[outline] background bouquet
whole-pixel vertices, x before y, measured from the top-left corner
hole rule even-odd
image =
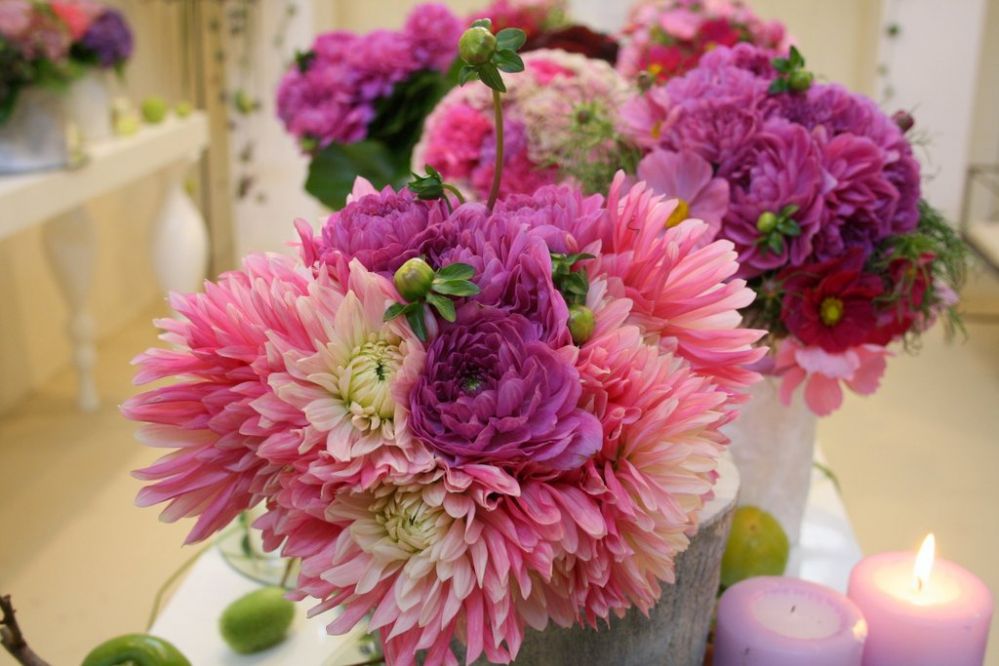
[[[785,404],[800,384],[809,407],[820,416],[835,410],[842,401],[841,383],[862,394],[874,392],[883,371],[890,341],[914,339],[943,312],[954,322],[955,290],[963,279],[964,248],[948,225],[920,197],[920,168],[905,133],[913,124],[909,114],[884,115],[872,101],[834,84],[817,84],[795,48],[788,57],[774,59],[768,49],[744,44],[712,50],[694,70],[634,99],[622,114],[628,133],[650,153],[640,162],[637,175],[658,190],[681,198],[681,204],[708,223],[715,237],[730,239],[739,253],[740,272],[759,296],[748,311],[749,324],[767,329],[776,354],[770,360],[771,370],[782,378],[781,397]]]
[[[133,46],[131,31],[120,12],[92,0],[66,0],[46,2],[27,0],[0,0],[0,124],[10,116],[21,90],[28,86],[62,87],[81,75],[89,67],[120,69],[131,54]]]
[[[288,131],[298,139],[304,152],[312,156],[306,190],[334,209],[342,206],[357,174],[379,185],[403,183],[409,176],[410,155],[422,129],[424,118],[456,80],[449,72],[457,54],[457,42],[462,30],[461,21],[442,4],[423,4],[414,8],[401,31],[377,30],[362,36],[341,30],[318,35],[310,52],[299,54],[277,90],[277,112]]]
[[[540,186],[574,178],[589,192],[606,192],[615,171],[627,155],[639,156],[624,145],[618,132],[618,110],[628,97],[628,84],[607,63],[558,50],[540,50],[524,54],[525,72],[511,79],[503,99],[504,129],[504,173],[502,193],[531,193]],[[447,95],[427,119],[424,134],[413,155],[414,169],[418,171],[428,164],[469,196],[485,200],[494,171],[496,140],[491,93],[483,86],[457,88]]]
[[[617,65],[622,74],[633,79],[645,74],[653,82],[659,83],[683,74],[696,66],[703,55],[717,46],[732,46],[741,42],[747,42],[775,52],[786,49],[786,36],[784,26],[778,21],[763,21],[739,0],[648,0],[634,6],[622,36],[622,46]]]

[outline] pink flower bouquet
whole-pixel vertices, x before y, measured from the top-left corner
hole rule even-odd
[[[784,26],[776,21],[767,22],[756,16],[744,3],[737,0],[645,0],[632,9],[629,22],[623,31],[622,46],[617,65],[622,74],[633,80],[643,74],[653,82],[660,83],[681,75],[696,67],[703,55],[718,46],[731,46],[745,42],[776,52],[786,50],[787,42]]]
[[[817,84],[795,48],[787,58],[774,59],[768,49],[742,44],[732,48],[719,47],[705,56],[694,70],[640,95],[622,113],[627,133],[649,152],[637,167],[638,175],[660,193],[679,198],[684,213],[705,220],[713,237],[731,240],[739,254],[740,274],[759,296],[747,312],[749,324],[766,329],[775,352],[766,367],[782,379],[781,398],[787,403],[795,389],[802,386],[807,405],[818,415],[826,415],[842,404],[842,384],[863,395],[877,389],[891,341],[912,340],[944,312],[954,322],[955,291],[963,279],[964,247],[942,218],[921,199],[920,168],[905,133],[913,123],[908,114],[884,115],[872,101],[834,84]]]
[[[53,0],[46,2],[27,0],[0,0],[0,123],[4,122],[12,112],[20,91],[29,86],[62,87],[80,76],[87,67],[112,68],[120,69],[131,55],[133,45],[132,34],[122,14],[117,10],[92,0]]]
[[[299,54],[277,89],[277,111],[280,119],[311,159],[307,190],[332,208],[341,208],[357,174],[381,185],[403,183],[409,176],[410,154],[420,134],[425,117],[455,81],[448,73],[456,59],[458,38],[462,30],[461,20],[442,4],[422,4],[414,8],[401,31],[377,30],[362,36],[342,30],[319,35],[309,52]]]
[[[540,50],[524,54],[526,71],[510,79],[508,94],[504,96],[504,176],[502,194],[530,194],[540,187],[569,179],[579,181],[587,191],[606,193],[625,148],[617,132],[619,108],[628,98],[628,85],[606,62],[558,50]],[[496,137],[491,96],[488,89],[479,86],[457,88],[451,91],[428,117],[422,138],[413,155],[414,169],[418,171],[430,164],[468,196],[485,200],[494,171]]]

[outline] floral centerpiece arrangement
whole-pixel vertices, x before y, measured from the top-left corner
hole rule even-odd
[[[410,154],[419,137],[425,117],[455,81],[449,73],[457,55],[457,42],[462,30],[461,20],[442,4],[423,4],[414,8],[400,31],[378,30],[362,35],[340,30],[319,35],[309,51],[298,55],[277,90],[277,114],[311,160],[306,190],[334,209],[342,206],[356,176],[362,176],[379,185],[403,183],[409,176]]]
[[[623,157],[631,155],[637,163],[638,153],[624,144],[618,130],[618,112],[629,96],[629,85],[608,63],[559,50],[538,50],[524,55],[525,73],[509,81],[509,89],[503,100],[503,193],[530,194],[540,186],[570,179],[581,183],[587,191],[606,193],[616,170],[623,165]],[[493,176],[497,142],[495,115],[489,90],[482,87],[461,87],[449,93],[427,119],[424,134],[412,157],[416,172],[429,163],[446,179],[455,184],[466,196],[485,200]]]
[[[629,21],[622,33],[622,46],[617,64],[619,70],[631,80],[643,76],[653,83],[660,83],[685,73],[696,66],[703,55],[718,46],[732,46],[743,41],[775,52],[787,50],[787,38],[783,24],[777,21],[765,21],[756,16],[748,6],[739,0],[645,0],[632,8]]]
[[[117,10],[92,0],[65,0],[44,2],[32,0],[0,0],[0,124],[10,116],[21,91],[30,86],[64,87],[91,67],[120,70],[131,54],[133,46],[132,34],[122,14]]]
[[[768,49],[743,44],[710,52],[694,70],[636,98],[623,113],[628,134],[650,152],[638,166],[638,176],[663,193],[676,197],[712,228],[712,236],[733,241],[739,254],[740,272],[759,296],[748,311],[750,324],[767,330],[774,353],[772,371],[781,377],[784,401],[801,385],[808,405],[818,415],[827,415],[841,405],[843,384],[864,395],[876,390],[892,341],[911,341],[943,314],[954,323],[957,290],[963,278],[964,247],[951,229],[921,197],[920,168],[906,134],[914,122],[908,114],[885,115],[874,102],[835,84],[816,83],[796,48],[785,58],[773,58]]]
[[[150,483],[137,498],[142,506],[166,502],[165,520],[198,517],[188,541],[206,539],[250,506],[263,502],[268,512],[256,522],[268,545],[303,561],[294,596],[317,598],[316,615],[339,608],[327,630],[344,633],[366,616],[381,636],[389,664],[414,664],[422,651],[427,664],[456,664],[452,641],[462,642],[468,664],[482,655],[499,664],[515,658],[527,627],[597,623],[632,607],[648,610],[673,578],[674,562],[696,529],[698,511],[710,496],[725,439],[718,429],[731,419],[741,392],[759,377],[746,367],[760,358],[754,343],[762,333],[740,327],[738,311],[754,297],[740,278],[731,241],[710,241],[710,225],[693,219],[662,229],[678,205],[619,175],[603,198],[564,184],[474,204],[453,200],[449,187],[419,178],[412,191],[357,182],[346,206],[328,219],[318,236],[302,221],[300,258],[255,254],[200,293],[171,297],[180,318],[159,322],[172,349],[152,349],[138,358],[137,383],[173,379],[130,400],[123,408],[127,417],[144,422],[139,438],[171,452],[136,475]],[[499,71],[519,72],[523,32],[504,30],[494,36],[480,22],[462,39],[462,80],[480,79],[498,98],[506,86]]]

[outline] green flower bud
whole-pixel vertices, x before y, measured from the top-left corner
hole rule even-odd
[[[797,92],[804,92],[809,89],[813,81],[814,77],[812,73],[807,71],[798,69],[792,72],[791,73],[788,78],[788,84],[791,90]]]
[[[577,345],[582,345],[592,336],[595,326],[595,319],[593,311],[589,308],[583,305],[572,305],[569,309],[569,316],[568,325],[573,341]]]
[[[769,233],[775,229],[778,223],[778,219],[777,215],[769,211],[764,211],[758,218],[756,225],[757,228],[760,232],[765,234]]]
[[[422,258],[412,258],[405,262],[394,274],[394,283],[401,296],[408,302],[419,301],[428,294],[434,279],[434,270]]]
[[[464,32],[459,41],[459,53],[461,58],[470,65],[476,66],[487,63],[496,51],[497,41],[495,36],[486,28],[479,26],[469,28]]]

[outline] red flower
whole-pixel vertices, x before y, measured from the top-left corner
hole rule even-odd
[[[889,265],[888,272],[891,283],[890,291],[893,296],[890,303],[879,315],[879,326],[871,341],[877,344],[886,345],[894,339],[905,335],[920,318],[924,302],[932,281],[931,266],[935,256],[931,253],[923,253],[915,262],[905,258],[894,259]]]
[[[744,39],[744,33],[740,31],[725,18],[708,19],[701,25],[695,38],[698,43],[709,49],[718,46],[733,46]]]
[[[870,341],[878,333],[879,319],[874,300],[883,294],[884,287],[879,276],[863,273],[863,253],[857,249],[837,258],[786,270],[779,275],[785,291],[782,304],[782,320],[792,334],[805,344],[818,346],[828,352],[837,353]]]
[[[613,65],[616,62],[620,44],[610,35],[594,31],[583,25],[574,24],[569,26],[539,33],[528,39],[521,51],[524,52],[541,49],[560,49],[572,53],[578,53],[594,59],[601,59]]]

